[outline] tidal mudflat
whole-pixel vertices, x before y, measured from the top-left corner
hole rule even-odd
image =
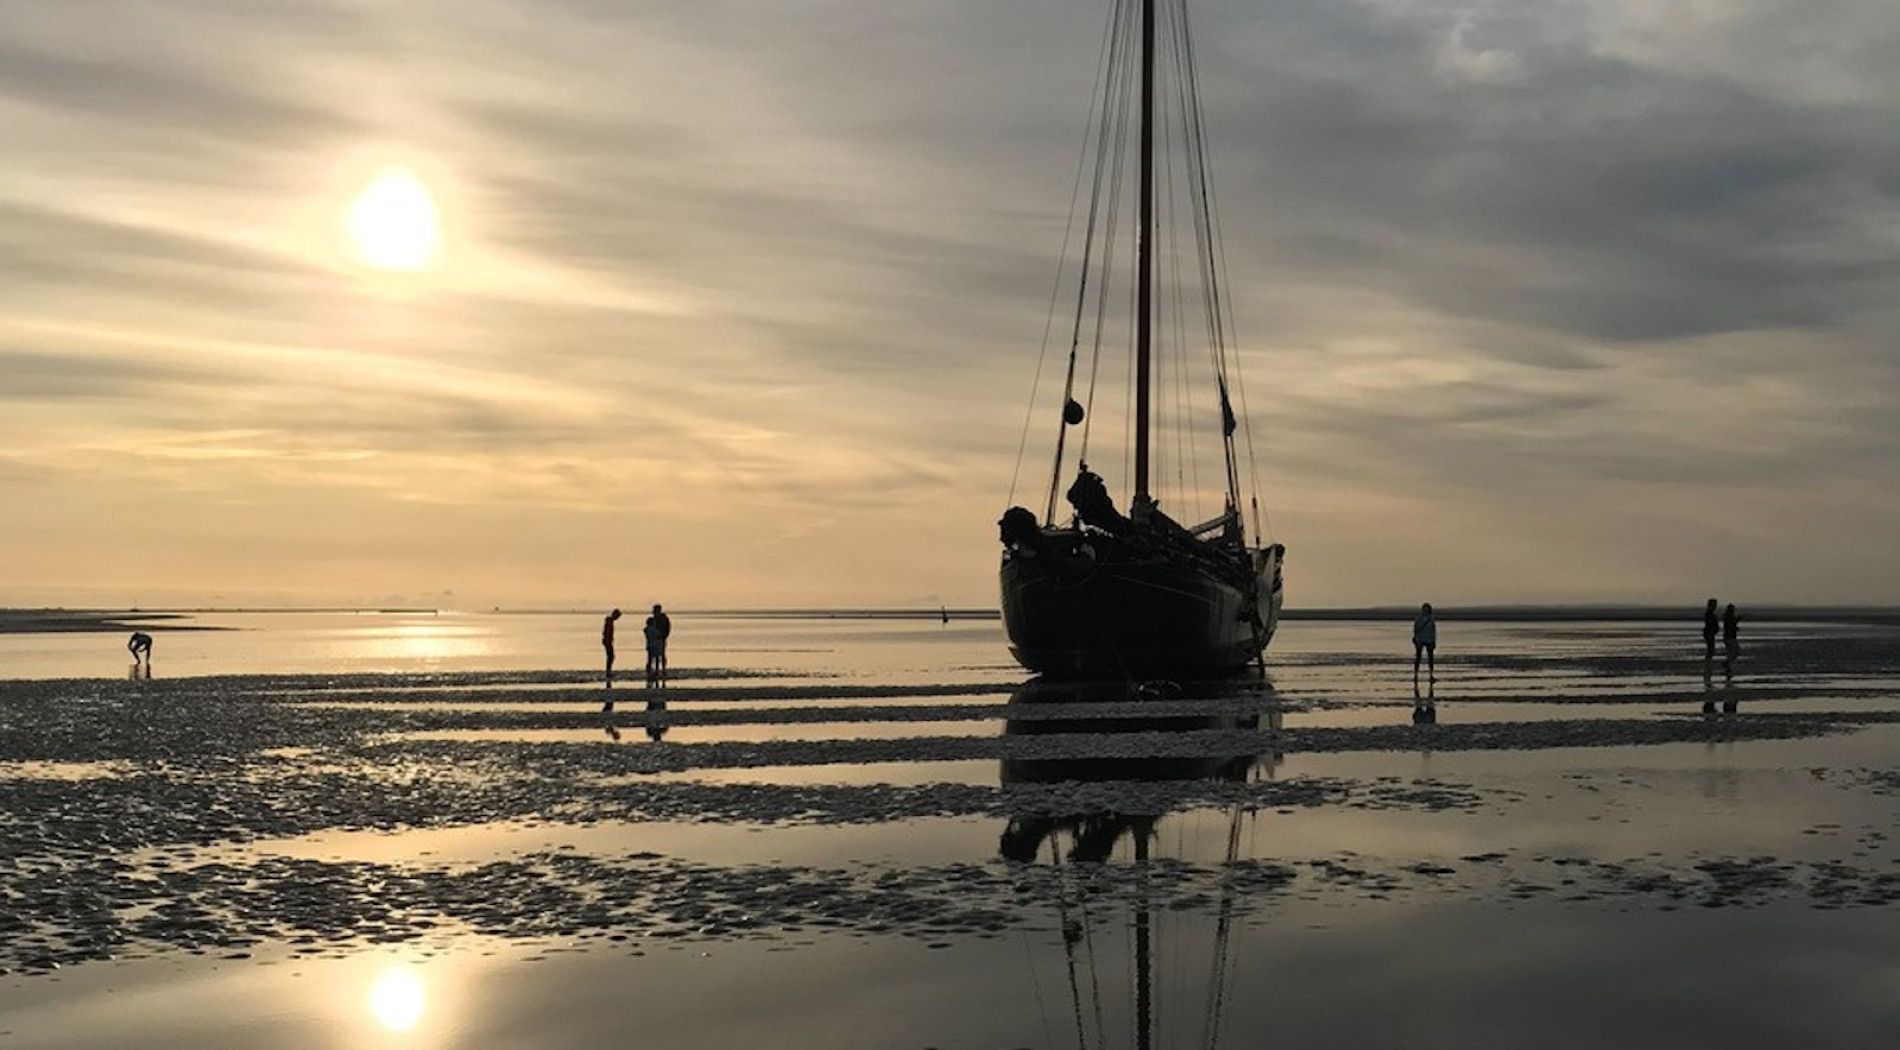
[[[987,1047],[1254,1045],[1880,1046],[1900,1023],[1900,628],[1878,624],[1762,625],[1732,680],[1703,676],[1694,624],[1446,624],[1438,678],[1414,692],[1402,629],[1388,624],[1289,622],[1264,679],[1210,686],[1066,689],[1022,681],[990,624],[730,625],[695,654],[683,619],[680,675],[664,693],[620,687],[609,715],[590,671],[475,659],[393,671],[335,658],[307,671],[126,680],[41,678],[0,682],[0,1035],[5,1046],[564,1046]],[[211,673],[240,665],[241,631],[160,644]],[[444,623],[440,635],[459,646],[486,626]]]

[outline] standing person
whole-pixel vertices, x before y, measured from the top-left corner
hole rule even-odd
[[[1725,675],[1732,676],[1734,663],[1739,653],[1738,627],[1740,618],[1735,605],[1731,603],[1726,606],[1721,622],[1725,654]]]
[[[601,639],[605,657],[605,686],[609,691],[612,687],[612,675],[615,659],[615,632],[616,622],[622,615],[621,610],[615,608],[604,618]],[[610,697],[603,706],[603,711],[612,711],[612,700]]]
[[[652,607],[652,613],[647,620],[644,628],[647,650],[647,678],[649,686],[664,686],[667,668],[666,646],[671,630],[670,619],[657,602]]]
[[[1415,649],[1413,674],[1415,683],[1417,681],[1421,657],[1427,662],[1428,673],[1435,682],[1435,660],[1436,628],[1433,608],[1430,603],[1424,603],[1413,624],[1412,639]]]
[[[1705,667],[1711,665],[1715,654],[1715,643],[1719,626],[1720,626],[1717,608],[1717,599],[1712,597],[1707,600],[1703,620],[1703,636],[1705,644]]]
[[[143,661],[145,677],[150,678],[153,638],[143,631],[135,631],[130,636],[127,647],[134,659],[133,668],[134,674],[138,674],[141,658]]]

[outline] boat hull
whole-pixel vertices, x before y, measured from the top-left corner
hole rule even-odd
[[[1002,611],[1012,653],[1026,669],[1053,678],[1203,677],[1231,673],[1259,659],[1277,625],[1280,606],[1279,567],[1282,550],[1277,546],[1248,552],[1256,578],[1251,589],[1244,580],[1215,573],[1187,559],[1125,559],[1099,553],[1101,542],[1064,544],[1053,539],[1039,550],[1007,549],[1001,571]]]

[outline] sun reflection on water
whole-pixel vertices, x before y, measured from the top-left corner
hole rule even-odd
[[[411,661],[439,662],[486,656],[492,652],[492,636],[482,629],[466,625],[429,622],[401,622],[355,632],[357,643],[365,654],[377,658],[393,658]]]
[[[404,1033],[413,1029],[421,1019],[426,1006],[426,991],[422,980],[406,966],[395,966],[380,973],[371,985],[368,996],[368,1006],[371,1014],[378,1024],[390,1032]]]

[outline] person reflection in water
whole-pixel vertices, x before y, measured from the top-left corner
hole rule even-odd
[[[670,619],[657,602],[652,607],[652,613],[646,621],[644,627],[647,658],[646,669],[646,682],[649,687],[663,687],[666,681],[667,665],[666,647],[671,628]]]
[[[1713,715],[1717,713],[1717,691],[1712,679],[1712,675],[1705,671],[1704,680],[1704,700],[1701,710],[1704,715]],[[1725,684],[1721,691],[1721,700],[1720,709],[1722,713],[1732,714],[1738,711],[1738,700],[1734,692],[1732,682]]]
[[[664,716],[667,706],[665,701],[657,700],[648,701],[646,708],[647,716],[645,731],[650,741],[658,742],[662,740],[668,728]]]
[[[1435,681],[1435,662],[1436,628],[1433,608],[1430,603],[1424,603],[1413,624],[1412,641],[1415,647],[1413,674],[1415,684],[1418,679],[1421,659],[1425,660],[1431,680]]]
[[[1738,631],[1740,618],[1735,605],[1731,603],[1726,606],[1721,622],[1725,656],[1725,676],[1732,679],[1735,662],[1740,650]]]
[[[141,631],[131,633],[127,647],[133,658],[132,677],[137,678],[142,676],[149,679],[151,675],[151,659],[153,640],[149,634]]]
[[[1705,670],[1711,667],[1714,658],[1716,637],[1720,626],[1717,607],[1718,603],[1716,598],[1710,597],[1707,601],[1704,612],[1703,623],[1703,635],[1705,646]]]
[[[601,638],[605,659],[605,688],[612,690],[612,677],[615,658],[615,632],[616,622],[622,615],[621,610],[615,608],[604,618]],[[603,705],[602,712],[611,712],[613,705],[611,697]]]
[[[1412,712],[1412,723],[1417,724],[1436,724],[1436,717],[1434,683],[1428,682],[1422,693],[1415,677],[1414,684],[1414,706]]]

